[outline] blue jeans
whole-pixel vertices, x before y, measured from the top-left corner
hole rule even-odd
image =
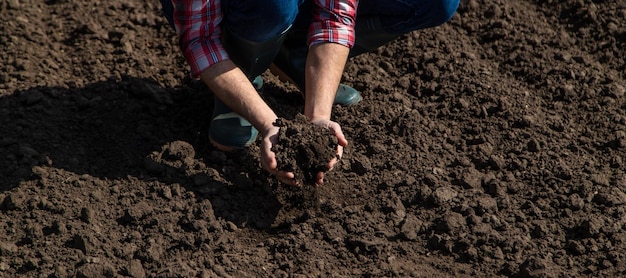
[[[291,25],[299,29],[306,29],[311,18],[312,1],[298,0],[222,0],[222,7],[224,14],[224,19],[222,23],[228,26],[229,30],[240,37],[252,41],[261,42],[275,37]],[[458,6],[460,0],[360,0],[357,12],[357,23],[361,17],[376,16],[380,17],[384,31],[393,34],[404,34],[417,30],[441,25],[452,17]],[[173,24],[173,7],[170,0],[161,0],[164,14],[170,23]]]
[[[388,32],[394,34],[405,34],[417,30],[434,27],[442,24],[446,22],[454,15],[459,4],[459,0],[360,0],[357,12],[357,23],[359,17],[380,16],[383,28]]]

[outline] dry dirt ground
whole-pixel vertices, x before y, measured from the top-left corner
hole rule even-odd
[[[176,46],[174,34],[160,14],[158,1],[4,0],[0,2],[0,212],[0,277],[59,277],[390,277],[394,276],[521,277],[626,276],[626,2],[619,0],[464,0],[454,18],[443,26],[411,33],[381,49],[350,60],[343,81],[361,90],[365,100],[356,107],[335,107],[334,115],[351,143],[339,165],[328,174],[325,186],[308,192],[283,186],[258,168],[258,145],[232,155],[215,150],[206,140],[213,95],[188,76],[188,70]],[[292,88],[266,73],[264,96],[282,117],[293,118],[303,104]]]

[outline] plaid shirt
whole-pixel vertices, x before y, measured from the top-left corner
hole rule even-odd
[[[212,65],[230,58],[220,41],[221,33],[220,23],[223,18],[220,0],[172,0],[174,7],[174,21],[179,40],[179,44],[184,56],[191,67],[191,76],[196,77]],[[317,7],[313,16],[313,21],[309,29],[308,45],[325,42],[331,42],[340,44],[351,48],[354,43],[354,27],[358,0],[314,0]]]

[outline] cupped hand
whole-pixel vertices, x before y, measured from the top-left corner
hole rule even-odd
[[[295,178],[295,174],[291,172],[282,171],[277,169],[278,166],[275,153],[272,151],[272,147],[278,142],[278,137],[279,127],[273,127],[265,133],[262,140],[261,147],[260,161],[262,168],[274,175],[282,182],[289,185],[296,186],[300,186],[299,182]]]
[[[332,132],[332,134],[336,136],[338,141],[338,145],[336,151],[337,156],[331,160],[328,164],[328,171],[332,170],[343,154],[343,148],[347,146],[348,142],[343,133],[340,125],[336,122],[330,120],[324,119],[317,120],[312,120],[311,123],[328,129]],[[316,184],[322,185],[323,183],[325,172],[318,172],[317,175]]]

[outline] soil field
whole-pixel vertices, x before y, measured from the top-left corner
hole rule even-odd
[[[626,2],[618,0],[464,0],[450,22],[438,27],[408,34],[381,49],[349,60],[343,81],[362,91],[364,99],[357,107],[334,107],[333,119],[341,124],[349,143],[339,164],[326,177],[324,187],[302,190],[282,185],[258,166],[258,143],[241,152],[224,153],[211,146],[207,136],[213,100],[212,93],[190,77],[172,30],[161,15],[158,1],[132,1],[4,0],[0,2],[0,208],[0,277],[511,277],[606,277],[626,275]],[[268,72],[263,96],[282,118],[293,119],[304,105],[292,86],[281,82]]]

